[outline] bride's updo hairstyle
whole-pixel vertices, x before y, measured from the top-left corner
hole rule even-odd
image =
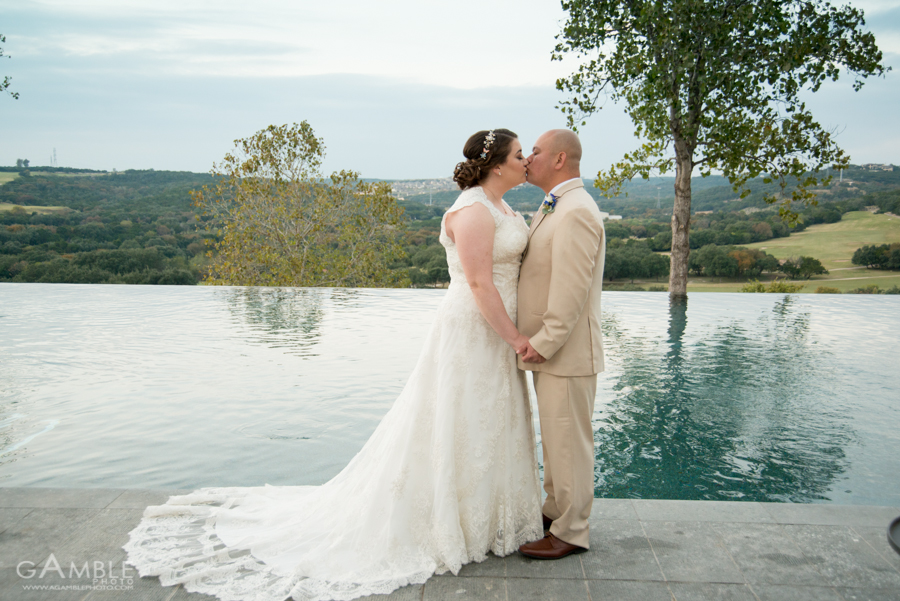
[[[513,140],[517,139],[517,134],[507,129],[496,129],[491,131],[484,130],[473,134],[467,141],[464,147],[463,154],[467,159],[457,164],[454,170],[453,179],[463,191],[464,190],[476,185],[487,176],[488,172],[494,167],[504,163],[510,151]]]

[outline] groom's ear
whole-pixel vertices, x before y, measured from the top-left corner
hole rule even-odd
[[[554,169],[558,170],[562,169],[565,165],[567,156],[565,152],[559,152],[556,157],[555,163],[554,165]]]

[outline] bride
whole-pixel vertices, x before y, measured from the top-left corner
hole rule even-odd
[[[364,595],[388,593],[404,585],[425,582],[433,573],[458,572],[463,564],[483,561],[489,551],[502,557],[543,536],[535,440],[524,374],[516,368],[516,353],[529,340],[514,325],[519,267],[529,231],[525,221],[502,200],[503,193],[525,181],[527,162],[515,133],[502,128],[471,135],[464,148],[465,161],[456,166],[454,179],[463,191],[442,220],[440,240],[446,251],[451,281],[408,383],[363,448],[338,475],[322,486],[209,488],[170,498],[164,506],[148,507],[124,548],[141,576],[158,576],[163,586],[181,583],[186,590],[214,595],[224,600],[348,600]]]

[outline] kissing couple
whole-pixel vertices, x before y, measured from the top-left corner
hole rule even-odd
[[[187,591],[211,594],[223,600],[284,601],[347,600],[425,582],[433,573],[457,572],[465,564],[516,552],[537,559],[555,559],[589,550],[588,523],[593,497],[593,433],[591,424],[597,377],[604,366],[600,327],[600,306],[606,239],[601,214],[580,178],[581,144],[575,132],[554,129],[539,136],[527,158],[515,133],[504,129],[477,132],[469,138],[453,175],[462,192],[442,219],[440,241],[445,248],[451,280],[408,383],[363,448],[337,476],[321,486],[283,486],[208,488],[170,498],[164,505],[148,507],[124,548],[141,576],[158,576],[163,585],[182,584]],[[503,193],[527,181],[547,194],[530,225],[503,200]],[[532,370],[540,417],[546,499],[541,503],[536,446],[525,372]]]

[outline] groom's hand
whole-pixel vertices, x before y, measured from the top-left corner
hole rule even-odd
[[[547,360],[539,354],[528,341],[523,348],[517,351],[517,353],[522,355],[522,359],[524,363],[542,363]]]

